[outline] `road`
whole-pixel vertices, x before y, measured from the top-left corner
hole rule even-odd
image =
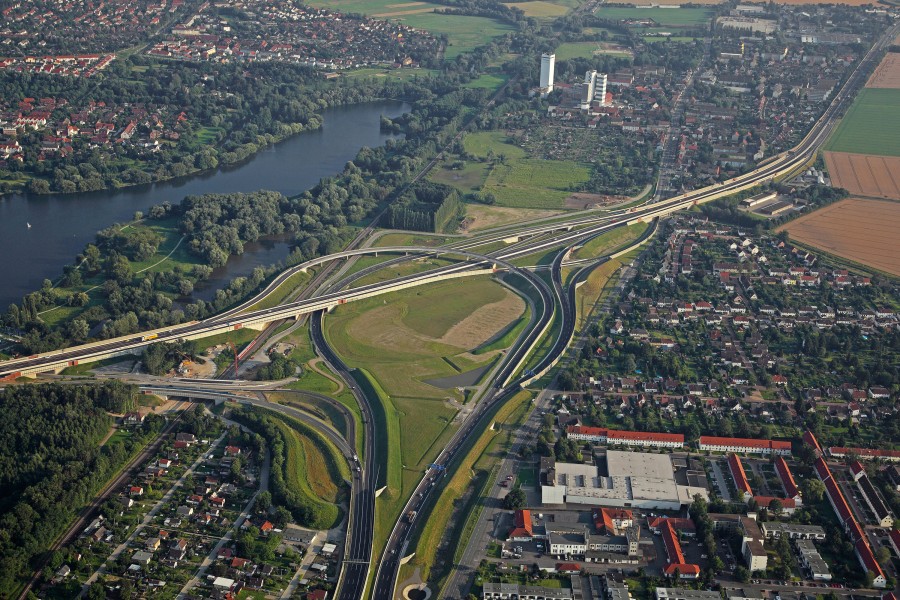
[[[569,247],[612,228],[640,219],[647,220],[741,191],[791,173],[807,164],[827,138],[860,85],[863,77],[878,55],[896,36],[900,28],[899,23],[876,42],[834,97],[832,102],[804,139],[792,150],[775,157],[757,169],[719,184],[696,190],[656,203],[628,210],[585,216],[535,228],[526,223],[506,230],[507,238],[514,233],[540,238],[544,234],[550,235],[532,243],[516,244],[514,248],[484,256],[469,253],[477,260],[432,271],[431,275],[417,274],[354,289],[352,292],[328,294],[238,315],[238,308],[204,321],[179,325],[151,335],[129,336],[0,363],[0,378],[15,378],[24,371],[34,372],[60,364],[112,353],[136,350],[153,341],[175,340],[228,327],[240,328],[244,322],[277,320],[309,313],[354,299],[422,284],[438,276],[460,274],[480,265],[491,264],[559,246]],[[454,437],[439,457],[442,465],[451,459],[471,431],[468,426],[479,421],[485,410],[511,396],[516,388],[512,385],[503,388],[486,400]],[[396,569],[398,557],[396,551],[404,548],[398,544],[405,541],[409,529],[398,523],[390,543],[394,556],[387,559],[387,570]],[[286,271],[259,295],[250,301],[254,303],[267,296],[285,279],[297,271],[302,265]],[[392,585],[378,577],[375,598],[390,598]],[[374,461],[367,460],[364,493],[370,492],[375,480],[371,471]],[[316,265],[359,253],[339,253],[314,261]],[[374,435],[369,417],[366,429],[367,457],[374,456],[368,449]],[[347,556],[371,556],[371,542],[365,551],[352,548]],[[555,301],[563,302],[561,290],[555,281],[554,286]],[[405,251],[433,253],[433,248],[412,248]],[[568,311],[563,311],[563,330],[569,329],[564,317]],[[358,577],[353,576],[354,586],[359,590]],[[361,406],[368,402],[357,393]],[[564,336],[560,334],[556,344],[561,344]],[[372,526],[362,523],[363,531]],[[555,345],[550,357],[557,354]]]

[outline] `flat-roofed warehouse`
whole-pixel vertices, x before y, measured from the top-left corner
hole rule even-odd
[[[571,463],[556,463],[553,473],[553,481],[548,481],[542,487],[542,504],[586,504],[649,509],[676,510],[691,503],[695,494],[708,498],[706,488],[678,484],[675,475],[676,468],[669,455],[609,450],[606,454],[607,475],[601,475],[597,466]]]

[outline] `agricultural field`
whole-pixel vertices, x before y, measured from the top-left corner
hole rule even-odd
[[[825,152],[824,157],[826,166],[833,185],[847,190],[853,195],[872,197],[880,197],[900,200],[900,157],[889,157],[839,152]]]
[[[696,27],[708,24],[713,14],[712,9],[700,8],[653,8],[615,6],[603,5],[594,13],[597,17],[614,21],[651,19],[662,26],[671,27]]]
[[[863,88],[859,93],[855,101],[826,145],[824,150],[862,154],[873,154],[881,156],[900,156],[900,89]]]
[[[900,54],[888,52],[879,65],[870,77],[866,84],[866,88],[875,88],[900,89]]]
[[[514,30],[512,26],[490,18],[472,16],[439,14],[434,10],[445,10],[445,6],[424,2],[394,2],[390,0],[312,0],[311,6],[328,8],[339,11],[365,14],[378,18],[396,20],[413,27],[428,31],[437,35],[446,34],[449,41],[444,55],[445,59],[453,59],[457,56],[489,42],[494,38]]]
[[[541,0],[533,0],[526,2],[505,3],[504,5],[522,10],[526,17],[531,17],[540,19],[545,18],[555,18],[567,14],[570,9],[561,5]]]
[[[870,0],[774,0],[776,4],[793,5],[798,6],[822,4],[837,4],[849,6],[862,6],[872,4],[874,3]]]
[[[556,57],[558,61],[568,60],[574,58],[590,58],[596,55],[607,55],[619,57],[633,57],[631,50],[620,45],[606,42],[591,42],[568,42],[561,44],[555,51]]]
[[[791,222],[781,228],[787,230],[791,239],[840,257],[895,275],[900,277],[900,254],[897,249],[896,236],[900,226],[900,203],[896,202],[850,198],[822,208]]]

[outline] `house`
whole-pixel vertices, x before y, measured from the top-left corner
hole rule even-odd
[[[197,439],[194,434],[181,432],[176,434],[176,442],[182,442],[188,447],[197,442]]]
[[[753,454],[791,456],[791,441],[764,440],[741,438],[730,438],[711,436],[701,436],[699,440],[699,449],[703,451],[726,452]]]
[[[533,537],[533,527],[531,514],[530,510],[524,509],[515,510],[514,517],[513,526],[508,535],[506,540],[513,541],[531,541]]]
[[[133,554],[131,563],[144,566],[148,566],[153,557],[151,553],[144,551],[138,551]]]
[[[228,445],[225,449],[225,456],[237,456],[241,454],[241,448],[236,446]]]
[[[144,491],[143,487],[139,486],[131,486],[129,489],[129,495],[132,497],[139,497],[143,495]]]

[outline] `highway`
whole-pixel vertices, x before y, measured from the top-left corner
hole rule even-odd
[[[552,290],[538,287],[545,307],[561,307],[562,323],[555,344],[534,370],[538,374],[549,368],[566,349],[574,329],[574,277],[568,291],[561,283],[561,266],[570,249],[605,231],[640,220],[647,221],[790,175],[808,164],[832,131],[875,59],[900,30],[899,24],[886,33],[863,58],[806,137],[792,150],[775,156],[763,166],[725,182],[631,209],[575,215],[570,219],[537,225],[516,225],[491,234],[437,248],[420,247],[355,249],[323,257],[286,270],[259,294],[235,309],[200,322],[193,322],[13,360],[0,363],[0,379],[57,369],[61,366],[137,350],[153,342],[199,337],[212,333],[316,313],[350,301],[454,277],[491,272],[501,267],[529,278],[526,271],[511,265],[510,260],[550,249],[563,247],[552,266]],[[461,255],[466,261],[433,270],[342,291],[330,291],[263,310],[249,311],[250,307],[276,290],[279,284],[298,271],[350,257],[379,252],[403,252],[418,255]],[[378,476],[374,451],[376,434],[368,401],[353,383],[352,376],[323,340],[320,315],[312,327],[317,348],[336,373],[348,380],[362,408],[366,441],[364,469],[355,485],[351,506],[350,537],[340,589],[340,598],[360,598],[363,594],[372,554],[372,535],[374,528],[374,494]],[[479,405],[435,460],[443,466],[452,461],[471,433],[487,423],[490,410],[513,395],[523,383],[531,382],[533,375],[513,380],[532,347],[551,323],[553,309],[545,310],[539,320],[507,355],[507,362],[495,377],[499,384]],[[377,571],[373,598],[392,598],[396,572],[412,525],[402,518],[396,523]],[[420,507],[431,491],[437,472],[429,472],[419,483],[402,514]],[[465,249],[501,240],[509,240],[510,246],[485,256]]]
[[[568,228],[567,233],[547,241],[521,246],[518,252],[498,253],[498,258],[507,260],[590,236],[605,228],[638,220],[664,216],[685,208],[735,193],[792,173],[806,165],[834,128],[836,120],[848,105],[866,73],[900,29],[900,25],[896,25],[874,44],[835,96],[832,102],[804,139],[792,150],[776,156],[766,164],[752,171],[719,184],[696,190],[650,205],[624,211],[578,217],[572,221],[564,221],[535,228],[521,225],[509,231],[507,238],[516,234],[533,236]],[[278,284],[299,270],[360,253],[372,253],[375,248],[338,253],[311,261],[288,270],[272,282],[263,292],[239,307],[207,320],[174,326],[140,336],[127,336],[0,363],[0,378],[13,377],[24,371],[36,372],[45,366],[49,370],[67,362],[74,364],[81,360],[139,349],[153,341],[171,341],[190,336],[196,337],[231,326],[238,329],[245,322],[270,322],[309,313],[360,297],[365,297],[365,292],[385,292],[412,286],[429,278],[416,275],[355,289],[351,298],[328,294],[285,304],[278,307],[238,314],[276,289]],[[444,274],[467,269],[467,265],[447,267]],[[435,252],[433,248],[414,248],[407,251]],[[586,229],[572,231],[580,225],[587,225]]]

